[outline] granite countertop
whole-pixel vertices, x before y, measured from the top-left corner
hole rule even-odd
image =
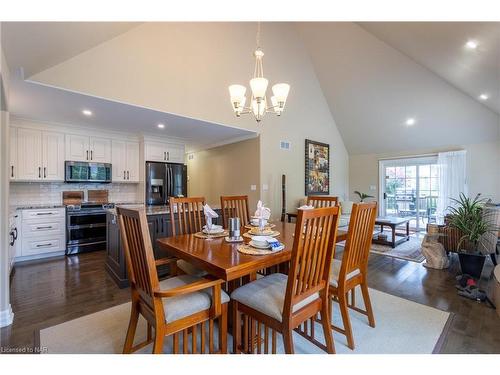
[[[33,204],[29,205],[18,205],[10,206],[10,210],[15,211],[15,210],[30,209],[43,209],[60,208],[65,207],[64,205],[60,204]]]
[[[137,203],[124,203],[122,204],[115,204],[115,207],[120,206],[120,207],[136,209],[139,208],[145,208],[146,214],[146,215],[150,215],[169,214],[170,210],[169,206],[165,205],[153,206],[147,206],[143,204]],[[107,210],[107,212],[111,214],[116,215],[116,208],[112,208]]]

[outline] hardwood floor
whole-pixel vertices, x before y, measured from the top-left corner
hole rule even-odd
[[[96,252],[69,257],[60,257],[49,260],[33,262],[17,265],[12,278],[11,293],[11,301],[15,316],[13,325],[0,329],[0,340],[1,352],[7,352],[11,349],[24,348],[34,348],[37,344],[38,330],[123,303],[130,299],[129,290],[117,288],[104,269],[105,252]],[[451,312],[455,314],[440,349],[442,353],[500,353],[500,320],[493,309],[458,296],[455,289],[455,276],[459,269],[458,261],[454,256],[450,270],[429,270],[418,263],[372,254],[369,263],[369,286],[394,295]],[[488,259],[480,283],[480,287],[487,290],[489,286],[492,264]],[[337,249],[337,257],[341,256],[341,248]]]

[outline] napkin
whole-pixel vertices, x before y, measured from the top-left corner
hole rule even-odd
[[[257,209],[255,212],[254,216],[257,218],[262,218],[266,220],[269,220],[271,212],[269,208],[265,207],[261,200],[259,200],[257,204]]]
[[[207,227],[207,228],[211,228],[212,226],[212,219],[218,217],[218,214],[207,204],[206,203],[203,207],[203,209],[206,221]]]

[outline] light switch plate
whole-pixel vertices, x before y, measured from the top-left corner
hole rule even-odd
[[[257,186],[255,185],[251,185],[250,187],[251,191],[256,191],[257,190]]]
[[[267,191],[269,188],[267,184],[263,184],[262,186],[262,190],[265,191]]]

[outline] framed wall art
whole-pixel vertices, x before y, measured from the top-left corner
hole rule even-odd
[[[305,142],[305,195],[329,195],[330,191],[330,167],[329,144],[322,143],[306,139]]]

